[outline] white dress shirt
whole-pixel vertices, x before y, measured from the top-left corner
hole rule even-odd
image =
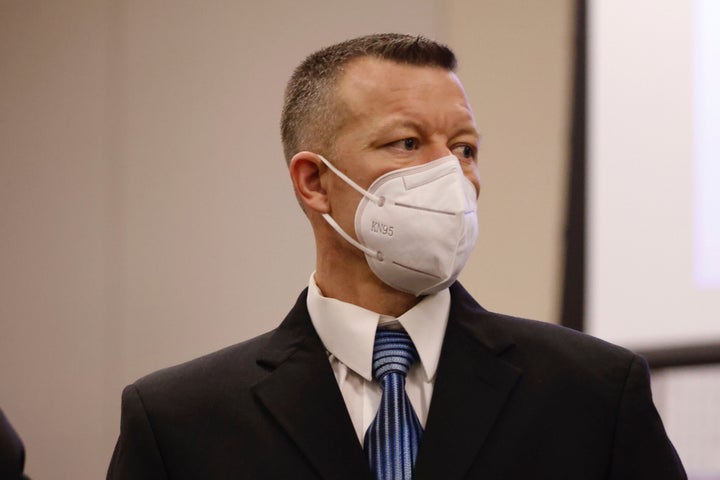
[[[360,443],[364,443],[364,433],[374,418],[380,403],[382,389],[379,383],[372,378],[372,358],[375,332],[379,324],[386,328],[402,328],[408,333],[418,352],[420,361],[411,367],[406,379],[406,391],[421,424],[425,427],[434,385],[436,372],[450,308],[450,295],[448,289],[426,296],[416,305],[398,318],[379,314],[355,305],[324,296],[315,281],[313,272],[309,281],[307,307],[313,324],[327,351],[330,363]]]

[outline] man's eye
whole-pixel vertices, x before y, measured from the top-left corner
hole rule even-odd
[[[415,138],[404,138],[406,139],[399,140],[391,143],[390,145],[394,147],[409,151],[415,150],[419,148],[419,141]]]
[[[417,148],[417,140],[413,138],[403,139],[404,147],[407,150],[413,150]]]
[[[467,159],[475,159],[476,155],[475,149],[469,145],[459,145],[453,149],[453,153],[460,158]]]

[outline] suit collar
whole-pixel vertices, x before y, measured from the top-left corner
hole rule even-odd
[[[513,339],[505,333],[496,317],[479,306],[457,281],[450,289],[452,300],[449,320],[443,344],[432,401],[416,465],[415,480],[443,478],[449,480],[461,479],[475,460],[522,372],[504,358],[514,351]],[[270,370],[270,374],[254,386],[254,393],[323,478],[370,479],[371,475],[322,344],[312,325],[306,306],[306,289],[259,356],[257,362]]]
[[[258,363],[269,369],[271,373],[253,387],[255,395],[302,452],[322,478],[370,479],[370,471],[359,443],[336,382],[324,348],[311,323],[306,306],[307,289],[300,296],[296,304],[258,357]]]
[[[372,381],[372,359],[375,334],[380,322],[384,319],[397,321],[406,330],[416,347],[426,379],[434,379],[436,372],[451,302],[448,288],[424,297],[419,303],[397,318],[383,315],[355,305],[332,298],[323,296],[312,275],[309,281],[307,299],[307,308],[315,329],[327,350],[346,366],[368,381]]]
[[[451,287],[452,303],[450,318],[443,345],[437,379],[426,426],[416,464],[416,480],[441,478],[449,480],[463,478],[476,457],[508,399],[514,386],[521,374],[520,370],[505,360],[503,356],[514,349],[513,340],[501,330],[494,328],[496,321],[488,321],[493,315],[481,308],[458,282]]]

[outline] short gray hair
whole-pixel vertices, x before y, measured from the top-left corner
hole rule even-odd
[[[285,158],[288,163],[297,152],[304,150],[310,150],[328,155],[341,122],[341,110],[338,105],[334,94],[337,81],[347,64],[352,60],[363,57],[372,57],[410,65],[436,67],[455,72],[457,64],[456,57],[449,47],[424,37],[393,33],[362,36],[327,47],[308,56],[295,70],[286,87],[281,120],[281,134]]]

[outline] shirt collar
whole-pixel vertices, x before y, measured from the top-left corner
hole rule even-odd
[[[437,293],[425,296],[418,304],[396,319],[336,299],[323,296],[315,281],[313,272],[309,279],[307,306],[313,325],[328,352],[348,367],[367,380],[372,381],[372,356],[375,332],[379,323],[396,320],[405,330],[412,340],[418,352],[426,381],[434,381],[450,308],[450,294],[447,288]]]

